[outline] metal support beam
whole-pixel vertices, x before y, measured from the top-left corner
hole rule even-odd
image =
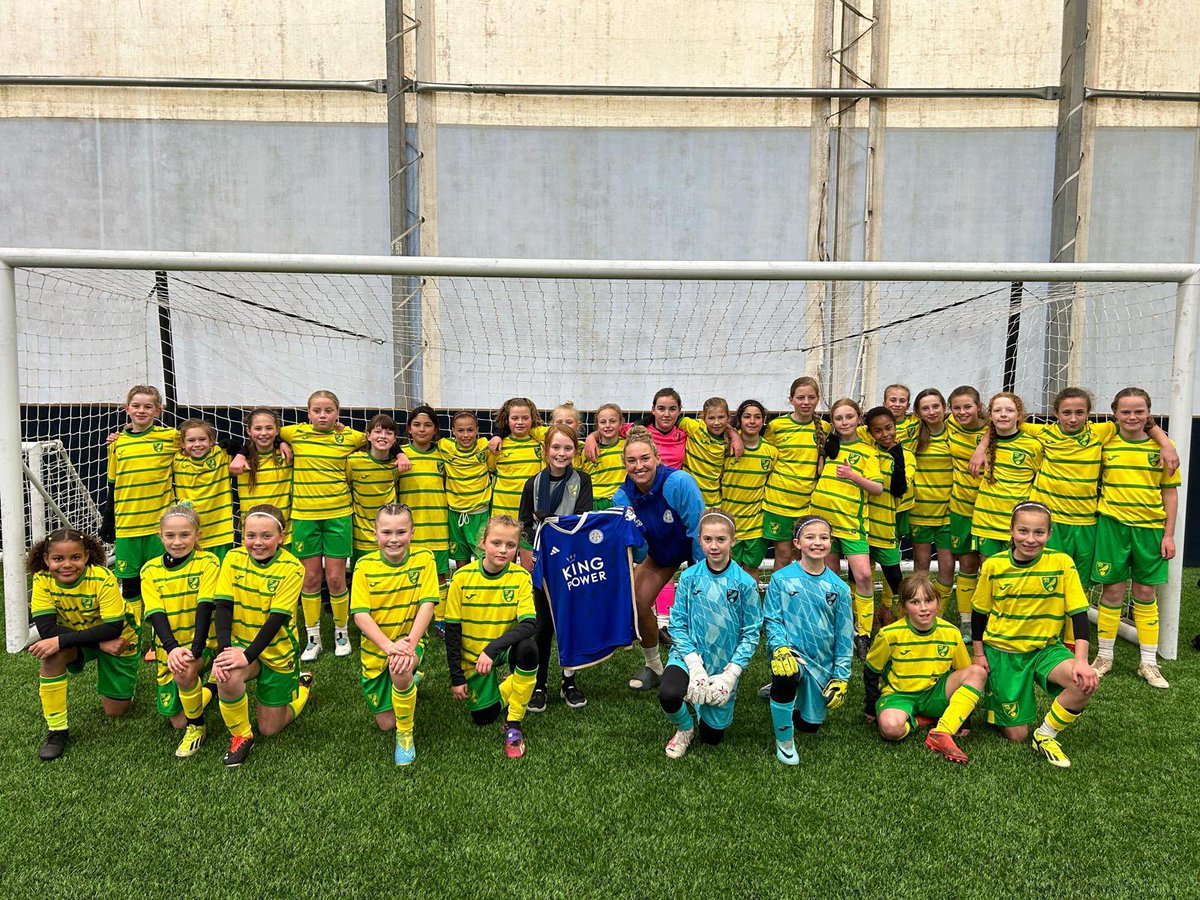
[[[95,87],[224,90],[362,92],[386,93],[388,83],[377,79],[360,81],[226,78],[86,76],[13,75],[0,75],[0,86]]]
[[[830,158],[831,147],[830,132],[831,103],[828,97],[814,97],[810,106],[807,243],[806,258],[813,261],[829,260],[828,231]],[[824,282],[811,282],[806,285],[804,347],[825,346],[821,354],[814,352],[805,355],[805,375],[816,379],[827,395],[829,374],[828,343],[824,340],[826,311],[833,286]],[[831,71],[829,59],[833,44],[833,0],[815,0],[812,69],[813,82],[819,90],[831,87]]]
[[[410,197],[408,175],[417,158],[408,140],[404,89],[388,91],[387,109],[389,181],[390,252],[394,255],[417,255],[420,222],[415,197]],[[413,397],[419,396],[419,370],[413,364],[419,351],[420,320],[419,279],[411,276],[394,276],[392,280],[393,407],[408,408]],[[404,0],[385,0],[386,59],[389,85],[404,85],[408,83],[405,72],[405,35],[415,27],[415,21],[408,20],[403,11]]]
[[[8,652],[17,653],[23,649],[27,641],[29,625],[29,607],[24,552],[26,545],[24,503],[24,482],[20,427],[0,427],[0,539],[5,550],[3,572],[6,643]],[[18,348],[18,325],[14,269],[0,262],[0,405],[18,416],[20,408]]]
[[[1091,0],[1064,0],[1061,47],[1061,80],[1056,138],[1052,209],[1050,259],[1055,262],[1071,262],[1087,259],[1087,227],[1089,222],[1093,117],[1085,101],[1089,59],[1096,56],[1089,38],[1094,12]],[[1079,370],[1080,336],[1086,301],[1080,290],[1062,294],[1046,306],[1047,323],[1044,352],[1043,410],[1051,410],[1054,398],[1060,390],[1076,382]]]
[[[1024,87],[982,88],[881,88],[865,86],[846,86],[835,88],[828,86],[817,76],[812,87],[793,86],[773,87],[735,86],[582,85],[451,83],[417,81],[411,87],[417,93],[457,93],[497,95],[596,96],[739,98],[890,99],[994,99],[1014,98],[1052,101],[1058,98],[1059,87],[1053,85]],[[813,62],[828,66],[829,58],[816,47]],[[817,31],[823,30],[823,21],[820,17],[824,0],[817,0]]]

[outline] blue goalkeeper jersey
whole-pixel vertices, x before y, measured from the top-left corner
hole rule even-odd
[[[721,573],[714,573],[706,560],[687,568],[679,580],[671,610],[669,628],[673,643],[672,654],[680,659],[694,652],[701,655],[706,672],[712,675],[720,674],[730,662],[745,669],[757,648],[763,617],[756,580],[732,561]]]
[[[632,549],[644,543],[632,511],[614,508],[575,516],[549,517],[541,523],[534,537],[534,585],[543,590],[548,598],[556,634],[560,664],[566,668],[580,668],[606,660],[617,649],[628,647],[637,637],[632,571]]]
[[[793,562],[772,575],[766,592],[763,609],[768,657],[780,647],[791,647],[803,658],[806,670],[823,688],[832,679],[849,680],[853,645],[853,614],[849,587],[828,567],[819,575],[811,575],[797,562]]]
[[[629,476],[611,499],[614,507],[630,507],[636,515],[638,525],[645,537],[646,549],[635,554],[635,559],[640,562],[647,554],[660,566],[670,567],[705,558],[698,541],[699,519],[704,509],[704,502],[699,488],[693,476],[659,463],[653,484],[645,493],[640,492]]]

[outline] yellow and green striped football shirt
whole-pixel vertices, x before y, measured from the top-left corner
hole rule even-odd
[[[968,466],[981,438],[986,432],[987,426],[982,424],[975,429],[966,429],[960,425],[951,417],[946,420],[946,431],[949,437],[950,451],[954,470],[949,507],[951,513],[967,518],[972,516],[979,486],[980,478],[970,474]]]
[[[719,506],[721,501],[721,481],[725,459],[728,454],[728,444],[725,436],[714,436],[702,422],[687,416],[680,416],[676,426],[687,435],[683,469],[691,474],[699,487],[706,507]]]
[[[173,462],[173,474],[176,498],[192,504],[200,520],[201,532],[201,545],[215,548],[233,544],[234,538],[231,475],[229,471],[230,457],[221,447],[212,447],[200,460],[194,459],[181,451],[175,455]]]
[[[898,442],[905,445],[915,444],[918,435],[920,423],[920,417],[910,412],[903,420],[896,423],[896,437]]]
[[[107,446],[107,473],[115,514],[116,537],[125,538],[157,534],[161,516],[173,502],[172,463],[178,449],[179,437],[177,429],[154,426],[137,434],[129,429],[121,430],[116,441]]]
[[[797,517],[807,512],[817,478],[818,452],[814,421],[799,424],[789,415],[771,420],[763,433],[763,439],[778,450],[778,461],[769,478],[764,498],[764,510],[778,516]],[[827,426],[822,426],[825,434],[829,434]]]
[[[351,614],[367,613],[388,639],[394,642],[408,638],[421,604],[437,604],[439,591],[435,561],[431,553],[422,549],[411,549],[399,563],[390,563],[379,550],[362,557],[355,566],[351,596]],[[387,669],[387,655],[364,634],[361,641],[361,656],[362,676],[367,679],[375,678]]]
[[[448,509],[444,460],[436,446],[422,452],[410,443],[403,448],[412,464],[411,470],[399,476],[398,496],[400,501],[411,508],[414,524],[413,547],[436,552],[449,550]]]
[[[1098,509],[1100,513],[1129,526],[1162,529],[1166,521],[1161,492],[1165,488],[1177,488],[1181,483],[1180,470],[1169,476],[1160,467],[1160,446],[1148,437],[1134,441],[1126,439],[1118,432],[1104,444]]]
[[[350,487],[353,522],[353,545],[355,550],[368,551],[379,547],[375,535],[375,519],[379,509],[385,505],[397,501],[397,472],[394,459],[376,460],[368,448],[349,456],[346,461],[346,477]]]
[[[251,485],[249,471],[237,476],[240,511],[243,517],[256,504],[268,504],[276,506],[283,513],[285,526],[284,545],[291,543],[291,507],[293,467],[291,461],[285,459],[279,451],[266,455],[260,455],[253,485]]]
[[[444,618],[447,623],[460,623],[462,627],[462,657],[464,674],[471,675],[477,658],[489,643],[502,635],[517,622],[536,618],[530,574],[518,565],[510,562],[501,573],[491,574],[483,566],[482,561],[477,560],[455,572],[450,584],[446,601]]]
[[[449,510],[458,513],[473,513],[483,511],[488,507],[491,496],[491,473],[489,469],[489,456],[486,439],[478,437],[473,446],[465,450],[453,439],[441,438],[436,445],[445,465],[445,489]]]
[[[520,500],[525,482],[543,468],[542,459],[543,443],[546,431],[544,425],[532,428],[528,437],[520,438],[510,436],[504,438],[499,453],[489,455],[489,465],[496,477],[492,488],[491,515],[506,514],[517,520],[519,514]]]
[[[122,637],[130,646],[119,655],[126,657],[137,653],[137,635],[126,612],[126,604],[112,572],[103,566],[88,565],[78,579],[70,585],[60,585],[48,571],[35,573],[32,584],[31,613],[33,617],[54,613],[59,624],[77,632],[105,623],[123,622]]]
[[[901,619],[881,628],[877,633],[864,664],[881,677],[881,697],[896,693],[921,693],[934,686],[946,672],[960,670],[972,663],[959,628],[939,618],[935,618],[933,625],[928,632],[920,632],[906,619]]]
[[[951,451],[949,430],[945,426],[939,434],[931,435],[928,445],[922,450],[916,450],[916,439],[910,445],[916,459],[916,474],[913,480],[913,505],[910,515],[910,524],[914,526],[940,528],[948,523],[950,499],[954,475],[954,467]]]
[[[1043,447],[1043,459],[1029,499],[1045,504],[1050,509],[1054,523],[1077,526],[1095,524],[1096,520],[1103,444],[1117,433],[1116,424],[1088,422],[1075,433],[1066,433],[1057,423],[1047,424],[1022,423],[1021,431],[1037,439]]]
[[[895,464],[894,458],[871,441],[870,445],[875,447],[884,490],[878,495],[868,495],[868,521],[867,540],[871,547],[886,548],[897,546],[899,536],[896,529],[897,514],[903,511],[902,505],[907,504],[907,508],[912,509],[913,486],[916,467],[915,456],[907,449],[902,447],[905,464],[906,492],[899,498],[893,497],[890,490]]]
[[[284,426],[281,430],[281,439],[289,444],[293,451],[293,472],[292,519],[304,521],[322,521],[352,514],[350,491],[346,479],[345,462],[350,455],[366,443],[365,434],[350,428],[322,431],[308,423]]]
[[[1011,551],[986,559],[982,565],[973,601],[974,611],[990,616],[983,642],[1000,650],[1023,653],[1039,649],[1057,641],[1062,633],[1065,620],[1087,609],[1087,600],[1071,557],[1062,552],[1045,549],[1035,559],[1025,562],[1015,561]]]
[[[866,540],[868,521],[867,493],[855,483],[837,476],[837,469],[840,464],[847,464],[856,473],[870,480],[883,483],[878,453],[873,446],[859,440],[843,441],[837,459],[825,459],[823,468],[811,496],[811,511],[825,517],[832,526],[833,536],[841,540]]]
[[[1028,498],[1040,466],[1043,452],[1041,443],[1035,438],[1019,431],[1009,436],[994,436],[990,453],[995,454],[992,472],[980,481],[973,512],[972,534],[979,538],[1006,540],[1011,536],[1010,518],[1013,508]]]
[[[304,578],[303,564],[287,550],[280,549],[270,560],[260,562],[252,558],[244,547],[238,546],[229,551],[221,566],[214,599],[233,601],[232,646],[247,648],[259,634],[270,612],[285,614],[290,619],[277,633],[259,657],[261,663],[277,672],[290,673],[296,668],[299,648],[295,625],[295,616]]]
[[[767,483],[778,459],[778,450],[761,438],[756,448],[746,445],[741,459],[727,456],[721,483],[722,508],[733,516],[738,541],[762,538],[763,506]]]
[[[625,479],[626,475],[623,458],[625,439],[619,436],[613,444],[603,445],[597,436],[598,459],[594,462],[583,459],[579,466],[582,471],[591,476],[593,489],[593,497],[597,500],[610,500]]]
[[[196,549],[187,560],[172,568],[167,568],[161,556],[151,560],[141,568],[141,587],[145,618],[156,612],[162,612],[167,618],[172,632],[181,647],[189,647],[194,639],[197,607],[201,601],[211,601],[216,592],[220,563],[214,554]],[[155,641],[155,652],[159,669],[159,682],[164,683],[172,677],[166,668],[167,655],[159,642]],[[206,645],[211,649],[216,649],[215,632],[211,628]]]

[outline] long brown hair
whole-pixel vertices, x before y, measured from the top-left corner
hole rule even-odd
[[[1017,425],[1024,421],[1026,413],[1023,402],[1019,396],[1012,392],[1002,391],[992,396],[988,403],[988,420],[987,424],[989,437],[989,445],[987,451],[988,468],[987,479],[989,483],[995,484],[995,462],[997,442],[999,436],[992,415],[992,408],[997,399],[1010,399],[1014,404],[1017,411]]]
[[[928,447],[933,435],[932,431],[918,411],[922,399],[931,396],[936,397],[942,405],[944,417],[947,409],[946,399],[937,388],[927,388],[920,391],[913,402],[912,407],[919,419],[918,432],[918,439],[916,447],[916,453],[923,453]]]
[[[252,490],[256,485],[258,472],[260,464],[260,453],[254,441],[250,437],[245,455],[247,462],[247,484]],[[282,426],[280,418],[273,409],[262,407],[253,408],[246,416],[244,422],[249,438],[249,431],[255,418],[261,415],[269,416],[275,424],[277,440]]]

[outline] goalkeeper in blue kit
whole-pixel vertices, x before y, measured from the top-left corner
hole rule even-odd
[[[679,580],[669,626],[674,643],[658,689],[661,708],[677,729],[664,750],[670,759],[684,756],[698,729],[687,703],[695,707],[701,744],[719,744],[732,721],[738,680],[757,648],[763,618],[755,579],[731,561],[731,551],[736,541],[733,517],[719,509],[707,509],[699,518],[698,537],[705,559],[688,567]]]
[[[844,703],[853,650],[853,613],[849,588],[825,563],[831,545],[832,531],[829,521],[811,514],[796,521],[793,543],[800,557],[773,574],[764,599],[764,618],[771,672],[770,707],[776,742],[776,756],[784,765],[798,765],[799,758],[794,741],[795,728],[812,734],[825,720],[827,710],[839,707]]]

